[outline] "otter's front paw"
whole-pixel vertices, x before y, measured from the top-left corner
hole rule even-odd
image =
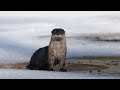
[[[49,68],[49,71],[56,71],[52,68]]]
[[[59,71],[63,72],[67,72],[67,69],[62,68],[61,67]]]
[[[38,67],[31,67],[33,68],[29,68],[32,70],[39,70]]]

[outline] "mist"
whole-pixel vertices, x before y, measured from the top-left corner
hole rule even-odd
[[[0,11],[0,31],[11,30],[26,30],[39,31],[46,35],[46,34],[49,35],[50,31],[55,28],[62,28],[66,31],[67,35],[83,33],[116,33],[120,32],[120,12],[118,11]]]

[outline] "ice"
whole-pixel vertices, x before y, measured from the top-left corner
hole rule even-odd
[[[44,71],[30,70],[24,70],[10,69],[0,69],[0,79],[119,79],[120,77],[118,76],[114,77],[110,76],[100,75],[95,74],[93,75],[89,73],[83,72],[58,72],[52,71],[54,72],[50,71]]]

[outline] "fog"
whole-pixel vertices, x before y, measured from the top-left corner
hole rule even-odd
[[[45,33],[42,34],[49,34],[52,29],[55,28],[59,27],[65,29],[66,32],[69,36],[72,32],[72,36],[73,34],[86,33],[98,33],[115,32],[120,32],[120,12],[118,11],[0,11],[0,29],[1,31],[8,30],[37,30]]]

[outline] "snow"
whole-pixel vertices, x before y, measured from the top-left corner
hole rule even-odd
[[[114,77],[110,76],[100,75],[95,74],[93,75],[89,73],[83,72],[62,72],[48,71],[44,71],[40,70],[42,71],[32,70],[34,71],[30,70],[23,70],[9,69],[0,69],[0,79],[119,79],[120,77],[118,76]]]
[[[81,36],[83,32],[84,33],[100,33],[115,32],[119,32],[120,27],[119,22],[120,24],[120,12],[77,12],[41,12],[10,12],[2,12],[1,10],[0,15],[0,64],[6,64],[22,62],[29,62],[30,59],[32,55],[37,49],[48,45],[50,41],[50,38],[51,32],[54,28],[59,27],[63,28],[66,32],[68,49],[67,58],[77,56],[75,57],[87,55],[85,56],[100,55],[120,55],[120,50],[119,43],[103,43],[99,42],[87,41],[75,38],[67,38],[72,35],[75,36]],[[94,79],[101,78],[111,78],[109,79],[116,78],[120,78],[120,77],[114,77],[95,75],[89,73],[77,72],[59,72],[39,71],[24,70],[10,69],[0,69],[0,78],[5,79],[63,79],[89,79],[96,78]],[[106,39],[106,38],[110,38],[111,40],[111,36],[109,35],[106,37],[102,37],[105,35],[99,36]],[[117,38],[118,40],[119,36],[118,34],[118,37],[114,37],[115,39]]]

